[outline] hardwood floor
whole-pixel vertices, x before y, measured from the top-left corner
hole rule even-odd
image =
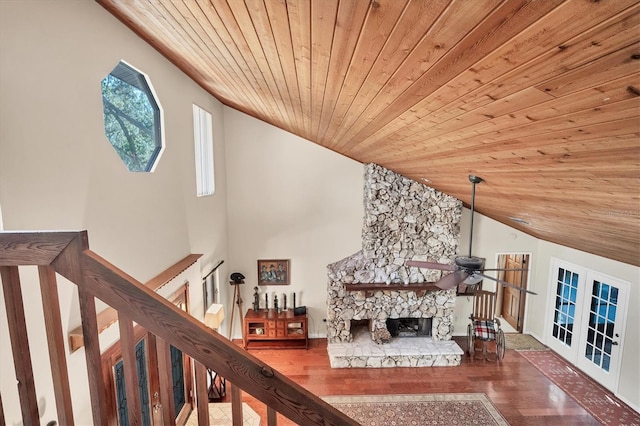
[[[414,394],[433,393],[485,393],[511,425],[600,425],[597,421],[570,397],[515,351],[507,350],[505,358],[499,362],[471,359],[465,355],[459,367],[352,369],[334,369],[330,367],[326,347],[326,339],[311,339],[308,350],[293,349],[279,350],[251,350],[253,354],[313,393],[320,396],[333,395]],[[266,406],[245,393],[243,398],[261,417],[266,426]],[[278,425],[294,425],[291,421],[278,414]],[[456,342],[466,350],[466,338],[455,338]]]

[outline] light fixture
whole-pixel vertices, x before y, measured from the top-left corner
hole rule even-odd
[[[481,275],[475,274],[471,274],[468,278],[463,281],[464,284],[469,285],[473,285],[477,284],[483,280],[483,278]]]
[[[205,314],[204,323],[209,327],[217,331],[221,324],[224,319],[224,309],[222,304],[212,304],[207,310]]]

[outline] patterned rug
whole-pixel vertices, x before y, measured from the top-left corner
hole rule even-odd
[[[640,415],[617,398],[609,391],[602,387],[576,368],[569,364],[561,357],[552,351],[529,351],[519,353],[548,378],[576,401],[580,405],[595,418],[604,425],[629,426],[640,426]]]
[[[487,426],[491,425],[508,426],[506,421],[485,394],[479,393],[472,394],[439,394],[405,395],[353,396],[335,396],[321,397],[326,401],[364,426],[371,426],[438,425],[480,425]]]

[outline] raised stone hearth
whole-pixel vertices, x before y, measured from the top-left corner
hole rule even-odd
[[[454,366],[460,365],[463,351],[453,340],[436,342],[430,337],[421,337],[393,338],[389,343],[381,345],[373,342],[366,327],[360,327],[353,331],[353,341],[343,343],[332,343],[328,345],[328,351],[331,368],[358,368],[413,367]]]
[[[417,284],[437,281],[443,272],[432,270],[427,271],[404,266],[405,260],[434,260],[448,264],[457,252],[459,237],[459,223],[462,207],[459,200],[373,164],[365,166],[365,211],[362,250],[347,258],[328,265],[328,303],[327,326],[330,359],[332,367],[382,367],[459,365],[463,351],[452,341],[455,289],[438,291],[419,289]],[[392,337],[386,323],[389,318],[431,318],[431,337]],[[367,326],[357,327],[363,320],[368,320]],[[382,288],[369,285],[372,283],[382,284]],[[359,290],[357,284],[363,284],[363,290]]]

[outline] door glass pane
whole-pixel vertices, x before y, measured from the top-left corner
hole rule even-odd
[[[611,352],[613,344],[613,338],[617,307],[617,302],[618,289],[608,284],[593,280],[590,304],[589,322],[586,336],[587,342],[584,356],[595,365],[605,371],[609,372],[611,357]]]
[[[143,339],[138,342],[135,349],[138,378],[143,424],[145,426],[150,426],[151,422],[147,372],[146,367],[146,341]],[[114,369],[116,392],[118,415],[118,424],[121,426],[128,426],[129,422],[124,377],[124,362],[121,360],[115,364]]]
[[[553,336],[567,346],[571,347],[574,323],[578,281],[578,274],[559,267],[558,273],[554,313]]]
[[[145,340],[141,340],[136,347],[136,359],[141,407],[143,426],[151,426],[151,420],[150,403],[148,387],[148,381],[146,365],[147,364],[146,357],[146,349]]]
[[[125,392],[124,375],[123,361],[121,359],[114,367],[114,371],[118,412],[119,426],[129,426],[129,422],[128,417],[126,396]]]
[[[183,356],[182,351],[172,346],[170,347],[171,355],[173,389],[174,403],[176,415],[180,413],[186,402]]]

